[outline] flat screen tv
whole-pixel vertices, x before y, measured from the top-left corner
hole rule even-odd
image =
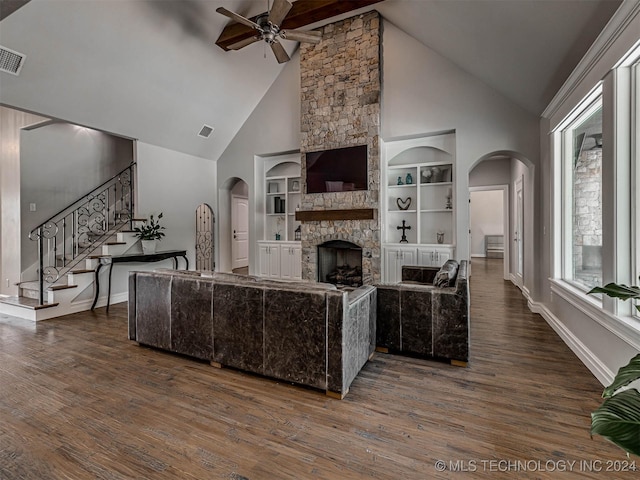
[[[367,172],[367,145],[356,146],[315,152],[306,153],[306,179],[307,193],[342,192],[368,189]]]

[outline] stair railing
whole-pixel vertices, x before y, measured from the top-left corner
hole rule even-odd
[[[132,229],[134,206],[134,185],[135,163],[133,163],[44,222],[30,232],[29,239],[37,241],[38,261],[39,304],[44,305],[44,283],[52,284],[94,250],[107,238],[127,225]]]

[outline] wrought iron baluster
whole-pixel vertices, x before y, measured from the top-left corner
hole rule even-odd
[[[105,232],[108,232],[110,228],[110,208],[109,203],[110,196],[109,191],[110,193],[110,188],[108,187],[105,191],[106,198],[105,207],[106,212],[105,219],[106,223]]]
[[[66,262],[67,258],[66,253],[66,215],[62,220],[62,237],[63,257],[63,267],[66,267]]]

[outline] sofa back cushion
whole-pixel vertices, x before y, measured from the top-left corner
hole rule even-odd
[[[458,263],[454,260],[447,260],[443,265],[438,272],[434,278],[433,285],[436,287],[441,288],[453,286],[455,285],[456,276],[458,271]]]

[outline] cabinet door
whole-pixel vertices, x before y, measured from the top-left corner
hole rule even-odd
[[[385,281],[388,283],[397,283],[401,281],[401,273],[403,265],[417,265],[417,252],[415,248],[409,248],[393,247],[391,248],[385,248],[385,255],[386,264],[385,275]]]
[[[258,275],[268,277],[269,275],[269,246],[267,245],[260,244],[258,251]]]
[[[291,247],[292,255],[291,254],[292,275],[292,279],[297,280],[302,280],[302,274],[301,263],[302,251],[301,246],[298,245]]]
[[[268,276],[271,278],[280,278],[281,272],[281,250],[280,246],[269,246],[268,265],[269,263],[269,272]]]
[[[432,249],[419,249],[418,254],[419,258],[417,263],[422,266],[436,266],[437,263],[435,253]]]
[[[451,251],[447,250],[438,250],[433,253],[436,255],[434,255],[436,262],[433,266],[441,267],[445,262],[451,258]]]

